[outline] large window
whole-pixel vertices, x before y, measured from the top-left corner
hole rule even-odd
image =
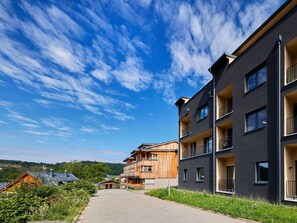
[[[266,108],[247,114],[246,117],[246,132],[248,132],[257,129],[265,127],[266,123]]]
[[[212,136],[209,137],[204,139],[204,152],[207,153],[211,153],[212,151]]]
[[[267,73],[267,67],[265,66],[255,72],[252,73],[246,76],[246,92],[247,92],[255,88],[266,81]]]
[[[194,142],[190,144],[191,148],[191,156],[195,156],[196,154],[196,142]]]
[[[267,183],[268,181],[268,162],[258,162],[260,163],[256,163],[256,182],[259,183]]]
[[[198,110],[198,118],[197,119],[198,121],[208,116],[208,105],[206,105],[204,106],[199,109]]]
[[[187,169],[184,169],[183,172],[183,181],[187,181]]]
[[[204,168],[202,167],[198,168],[196,170],[196,181],[204,181]]]

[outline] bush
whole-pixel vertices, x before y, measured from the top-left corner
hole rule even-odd
[[[30,186],[17,188],[14,193],[4,193],[0,194],[0,223],[19,223],[30,221],[57,220],[62,220],[71,222],[81,209],[87,205],[90,195],[96,191],[96,187],[84,182],[78,182],[64,185],[60,187],[48,186],[40,186],[42,187]]]
[[[96,186],[92,184],[85,181],[77,181],[75,182],[66,184],[65,186],[64,184],[64,189],[66,190],[81,189],[85,190],[89,195],[91,195],[95,194],[97,189],[96,190]]]

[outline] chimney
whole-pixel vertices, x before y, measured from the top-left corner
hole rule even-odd
[[[53,169],[50,169],[50,177],[53,177]]]
[[[66,170],[64,171],[65,177],[68,177],[68,171]]]

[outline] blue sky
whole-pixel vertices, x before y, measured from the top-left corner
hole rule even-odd
[[[212,78],[207,70],[216,59],[224,52],[231,53],[282,4],[283,0],[235,1],[157,1],[152,0],[74,1],[21,1],[1,0],[0,5],[0,159],[10,159],[43,162],[57,162],[75,160],[91,160],[111,162],[121,162],[131,151],[144,142],[159,142],[177,139],[177,110],[173,103],[181,96],[191,96]]]

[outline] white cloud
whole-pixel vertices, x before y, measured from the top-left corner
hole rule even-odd
[[[25,122],[33,124],[38,124],[38,122],[30,118],[26,117],[23,115],[17,112],[11,111],[10,111],[8,115],[8,116],[12,121],[21,122]]]
[[[91,127],[86,127],[84,126],[80,128],[80,131],[87,133],[93,133],[97,130],[96,129]]]
[[[99,126],[101,127],[103,131],[119,131],[120,129],[121,128],[110,126],[108,126],[103,124]]]
[[[140,59],[135,57],[127,57],[126,61],[121,63],[119,67],[112,71],[114,78],[118,80],[121,85],[133,91],[139,92],[140,91],[149,88],[150,84],[152,80],[152,76],[150,73],[143,69],[144,68],[140,65],[142,64]]]

